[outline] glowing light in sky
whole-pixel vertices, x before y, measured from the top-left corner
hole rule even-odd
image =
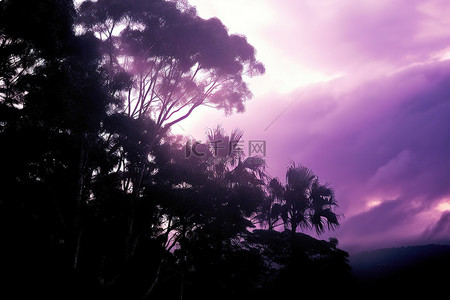
[[[340,74],[325,74],[319,71],[306,66],[299,60],[286,53],[285,49],[285,45],[281,45],[274,37],[273,29],[279,28],[281,32],[285,29],[280,28],[280,23],[283,19],[283,13],[273,7],[275,1],[267,0],[249,0],[245,1],[239,0],[223,1],[193,0],[189,2],[197,8],[198,14],[204,18],[218,17],[229,29],[231,33],[242,34],[246,36],[251,44],[255,46],[258,59],[264,63],[267,71],[265,75],[251,80],[251,87],[256,96],[265,94],[271,91],[275,91],[283,93],[287,93],[299,87],[314,83],[322,82],[332,80],[342,75]],[[296,37],[293,36],[291,46],[296,49],[300,55],[302,50],[295,42]],[[288,27],[293,27],[295,24],[284,24]]]
[[[437,210],[441,211],[439,212],[449,211],[450,209],[450,197],[449,199],[445,199],[437,206]]]

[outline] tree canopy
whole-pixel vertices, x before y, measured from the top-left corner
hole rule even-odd
[[[180,9],[179,2],[159,0],[146,1],[142,0],[112,1],[101,0],[96,2],[86,1],[80,5],[77,21],[83,32],[91,32],[101,41],[105,70],[108,74],[111,86],[118,86],[126,88],[120,91],[126,104],[124,109],[128,116],[136,118],[146,115],[150,116],[158,126],[167,130],[174,124],[188,117],[194,109],[202,105],[206,105],[223,110],[228,114],[234,111],[243,112],[245,102],[251,98],[251,93],[243,77],[264,74],[264,66],[256,60],[254,47],[249,44],[243,35],[231,35],[219,19],[215,18],[206,20],[197,16],[195,8],[185,5],[184,9]]]

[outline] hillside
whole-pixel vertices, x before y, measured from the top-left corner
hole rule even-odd
[[[352,272],[362,289],[376,293],[393,292],[400,294],[413,294],[417,292],[438,293],[445,290],[450,278],[448,271],[450,268],[450,246],[446,245],[432,245],[424,245],[395,248],[383,249],[357,254],[350,257],[350,264],[352,268]]]

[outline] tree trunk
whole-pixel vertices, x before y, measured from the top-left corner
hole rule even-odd
[[[291,239],[290,243],[291,249],[291,255],[294,255],[295,249],[295,245],[294,247],[296,234],[296,229],[298,225],[296,221],[292,222],[292,218],[291,220]]]
[[[159,282],[161,269],[164,263],[165,257],[166,247],[169,236],[171,224],[171,218],[169,218],[168,223],[168,227],[165,234],[164,235],[164,239],[162,242],[161,254],[161,258],[155,274],[154,280],[153,281],[142,300],[146,300],[150,296],[158,282]]]
[[[73,233],[74,241],[75,245],[73,263],[73,267],[75,270],[78,266],[81,238],[82,230],[81,219],[83,199],[84,175],[85,161],[86,153],[85,149],[86,145],[86,133],[83,133],[81,139],[80,152],[78,166],[77,194],[76,197],[76,208],[74,220]]]
[[[149,298],[159,280],[160,276],[161,269],[164,261],[164,257],[162,256],[159,264],[155,274],[155,277],[151,285],[147,291],[143,299],[144,300]]]
[[[180,300],[183,300],[184,294],[184,270],[182,270],[181,277],[180,295]]]
[[[296,233],[296,229],[298,225],[294,222],[295,223],[291,223],[291,238],[292,242],[294,241]]]
[[[131,198],[130,209],[130,214],[128,223],[128,236],[126,242],[126,256],[129,260],[134,254],[138,241],[139,231],[136,235],[136,208],[139,198],[139,192],[143,179],[146,165],[144,160],[141,164],[143,165],[139,170],[137,177],[137,180],[133,180],[133,194]]]

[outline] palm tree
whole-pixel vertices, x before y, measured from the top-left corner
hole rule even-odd
[[[279,225],[280,216],[281,214],[282,204],[284,192],[284,187],[278,178],[272,178],[269,183],[266,184],[266,194],[259,208],[258,213],[256,217],[263,226],[268,226],[268,230],[272,230]]]
[[[311,211],[310,218],[310,222],[318,234],[325,232],[325,225],[328,230],[332,230],[339,226],[339,219],[337,214],[333,211],[333,207],[337,207],[337,202],[335,201],[335,197],[334,190],[326,185],[320,184],[317,178],[316,178],[312,185],[311,189],[310,198]]]
[[[213,177],[222,179],[235,185],[242,185],[263,186],[265,177],[265,163],[262,159],[258,159],[255,157],[249,157],[245,158],[242,148],[240,146],[242,143],[243,131],[236,129],[233,130],[230,135],[226,134],[221,126],[218,126],[214,129],[208,130],[207,135],[208,142],[211,146],[209,155],[205,156],[210,158],[209,164]]]
[[[233,130],[230,135],[226,135],[223,128],[219,125],[216,128],[207,130],[207,137],[210,148],[210,156],[212,159],[211,164],[213,175],[216,177],[223,177],[233,169],[242,158],[242,149],[238,148],[243,136],[243,132],[237,128]]]
[[[294,238],[297,228],[310,229],[314,228],[319,235],[327,229],[331,230],[339,226],[338,215],[334,213],[333,208],[338,205],[335,200],[334,191],[326,185],[320,184],[318,178],[309,168],[301,165],[297,166],[293,163],[288,169],[286,175],[286,184],[284,188],[283,203],[281,213],[285,228],[290,229]]]

